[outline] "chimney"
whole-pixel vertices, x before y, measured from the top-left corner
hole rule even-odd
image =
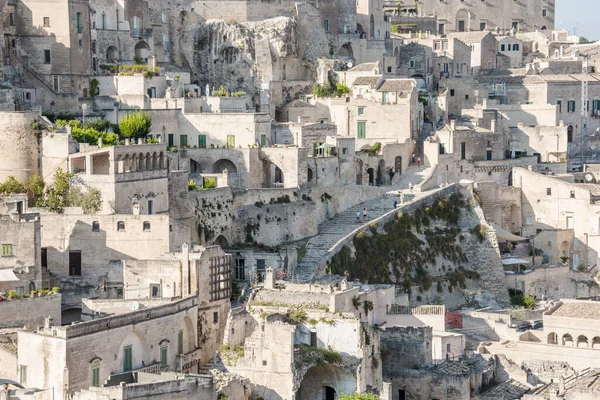
[[[98,140],[98,147],[101,148],[103,147],[103,141],[102,137],[99,137]]]
[[[265,289],[274,289],[275,287],[275,276],[273,268],[270,265],[266,270],[266,274],[264,282],[265,282]]]
[[[51,328],[53,324],[52,325],[53,319],[51,316],[49,316],[45,318],[44,328],[47,329]]]
[[[153,70],[154,69],[156,68],[156,57],[153,55],[152,55],[148,57],[148,68]]]
[[[451,119],[450,122],[450,129],[454,131],[456,128],[456,119]]]
[[[135,203],[134,205],[133,203],[133,215],[138,215],[138,217],[141,213],[141,207],[139,203]]]

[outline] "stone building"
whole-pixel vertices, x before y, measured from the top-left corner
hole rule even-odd
[[[499,46],[498,51],[502,54],[510,58],[510,68],[519,68],[524,66],[523,59],[524,43],[520,40],[515,37],[509,36],[502,36],[497,38]]]
[[[555,9],[555,1],[551,0],[542,2],[531,0],[524,1],[516,4],[500,0],[491,0],[472,2],[465,2],[458,5],[453,2],[440,2],[436,0],[426,0],[419,3],[419,10],[422,15],[434,15],[438,21],[438,26],[437,30],[439,34],[453,32],[495,30],[507,31],[513,29],[517,31],[550,31],[554,29]]]
[[[168,166],[167,155],[167,148],[165,144],[141,144],[141,138],[139,144],[133,145],[104,147],[90,146],[81,146],[81,150],[68,156],[69,171],[83,184],[100,190],[102,194],[102,214],[129,214],[134,212],[134,205],[136,213],[149,215],[167,213],[169,209],[167,188],[168,184],[167,170]]]
[[[519,187],[522,192],[522,217],[524,225],[523,233],[532,234],[545,229],[562,229],[573,230],[574,238],[573,244],[566,240],[561,243],[557,244],[562,256],[568,257],[569,263],[573,268],[589,269],[598,263],[598,258],[599,245],[596,239],[600,228],[600,222],[596,215],[597,209],[596,204],[597,189],[595,184],[579,183],[575,184],[569,176],[553,176],[536,173],[523,168],[514,168],[512,180],[515,187]]]

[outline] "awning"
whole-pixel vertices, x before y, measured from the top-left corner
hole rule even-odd
[[[14,273],[12,269],[0,269],[0,282],[10,282],[19,281],[19,280]]]
[[[529,264],[529,261],[523,259],[515,258],[511,258],[513,257],[509,258],[502,259],[502,264],[505,265],[512,265],[525,264]]]
[[[495,231],[498,240],[511,241],[524,241],[528,239],[513,234],[503,229],[492,223],[491,226]]]

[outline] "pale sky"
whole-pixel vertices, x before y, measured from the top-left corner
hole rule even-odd
[[[555,15],[556,27],[559,29],[565,29],[574,34],[585,37],[590,40],[596,40],[600,39],[600,30],[598,17],[600,16],[600,0],[556,0],[556,17]]]

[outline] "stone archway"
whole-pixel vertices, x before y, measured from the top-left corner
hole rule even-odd
[[[457,11],[456,16],[456,31],[461,32],[465,32],[470,30],[470,13],[467,11],[463,9]]]
[[[310,182],[313,180],[313,172],[311,168],[308,168],[307,177],[307,181]]]
[[[339,55],[340,57],[353,58],[353,51],[352,47],[349,43],[345,43],[347,44],[342,45],[339,51]]]
[[[227,159],[220,159],[214,163],[211,169],[213,174],[214,173],[222,173],[226,168],[230,174],[233,173],[237,173],[237,168],[236,166],[231,160]]]
[[[146,41],[142,40],[136,44],[134,49],[135,57],[138,58],[142,59],[143,61],[147,61],[147,60],[150,55],[150,47]]]
[[[347,372],[336,366],[328,364],[323,366],[316,366],[309,369],[304,375],[299,389],[297,393],[296,400],[313,400],[318,399],[335,400],[340,394],[345,393],[350,394],[356,392],[356,380],[352,374]]]
[[[568,143],[572,143],[574,139],[573,137],[574,135],[574,129],[572,125],[569,125],[567,130],[568,142]]]
[[[367,172],[369,179],[369,185],[373,186],[375,183],[375,172],[373,168],[369,168],[368,167]]]
[[[214,244],[218,245],[223,249],[227,249],[231,246],[229,246],[229,242],[225,236],[223,235],[219,235],[215,240]]]
[[[106,52],[106,59],[108,63],[113,63],[117,62],[118,58],[118,51],[116,47],[114,46],[109,46]]]

